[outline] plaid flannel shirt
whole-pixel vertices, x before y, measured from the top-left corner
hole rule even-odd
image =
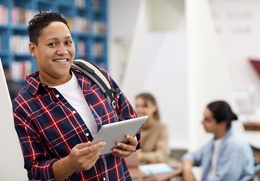
[[[55,161],[67,156],[75,145],[83,142],[92,141],[93,138],[87,126],[78,113],[55,88],[50,88],[39,81],[39,72],[37,71],[31,75],[26,77],[26,86],[20,92],[13,102],[15,128],[19,138],[24,158],[24,166],[28,173],[29,180],[54,180],[52,165]],[[131,180],[131,178],[124,160],[111,154],[101,155],[93,167],[86,171],[77,171],[65,180],[73,180],[78,181],[82,180],[105,181],[105,180],[118,181]],[[71,68],[76,76],[79,84],[83,91],[82,92],[92,112],[99,130],[102,125],[119,121],[116,113],[112,108],[107,100],[97,85],[90,79],[79,71]],[[125,119],[135,118],[137,115],[127,99],[122,93],[118,100],[118,110]],[[105,70],[102,70],[112,84],[112,88],[118,88],[117,84],[115,83]],[[140,131],[137,136],[139,144],[137,148],[140,148]]]

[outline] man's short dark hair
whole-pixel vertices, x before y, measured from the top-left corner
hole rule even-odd
[[[67,23],[66,19],[63,17],[61,13],[57,12],[48,11],[48,12],[41,11],[33,17],[34,18],[29,21],[28,29],[27,27],[30,41],[31,42],[37,45],[38,43],[38,38],[41,34],[42,30],[50,24],[50,23],[55,22],[61,22],[65,24],[68,28],[70,30]]]

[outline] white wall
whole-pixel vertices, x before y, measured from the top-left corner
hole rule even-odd
[[[135,28],[132,33],[131,49],[129,53],[126,70],[124,72],[124,79],[120,86],[134,106],[134,97],[139,93],[143,91],[148,91],[152,93],[156,96],[161,111],[162,121],[168,123],[171,138],[170,142],[170,146],[176,148],[184,148],[187,144],[187,131],[185,129],[187,120],[187,116],[186,112],[187,108],[186,92],[187,90],[186,61],[186,48],[182,48],[186,46],[184,31],[183,10],[177,9],[184,6],[183,2],[179,0],[163,0],[159,3],[155,0],[139,1],[138,9],[136,8],[135,14],[138,14],[136,21]],[[113,51],[111,53],[113,58],[111,60],[112,67],[111,72],[116,80],[117,78],[115,72],[121,71],[120,62],[120,58],[113,55],[118,53]],[[113,39],[116,35],[111,32],[116,26],[121,26],[120,23],[114,23],[109,25],[111,34],[111,42],[112,48],[118,46]],[[125,5],[120,7],[120,9],[128,8],[132,9],[134,8],[130,6],[129,1]],[[178,29],[179,35],[172,33],[174,29]],[[160,17],[167,17],[165,21],[161,21]],[[126,18],[124,22],[128,28],[128,22]],[[117,16],[116,11],[110,10]],[[119,38],[123,33],[118,33]],[[131,15],[129,19],[133,19]],[[136,6],[135,2],[133,6]],[[177,52],[174,54],[171,52]],[[111,20],[113,22],[117,21]]]
[[[186,0],[187,33],[188,55],[188,117],[188,128],[190,144],[189,149],[196,149],[201,143],[206,141],[209,135],[204,132],[200,123],[202,119],[202,114],[205,107],[209,102],[219,99],[228,101],[231,105],[231,107],[235,108],[234,101],[232,94],[232,88],[230,76],[227,67],[227,63],[224,58],[217,35],[215,31],[208,2],[207,0],[197,0],[196,2],[192,0]]]
[[[0,60],[0,94],[1,92],[0,101],[0,108],[1,112],[0,117],[0,141],[1,145],[0,154],[0,180],[7,181],[14,181],[16,180],[23,181],[27,180],[26,171],[23,167],[23,158],[22,153],[16,132],[15,131],[13,118],[12,107],[11,102],[6,83],[2,66],[1,58]]]
[[[143,72],[142,76],[145,78],[139,90],[151,92],[156,97],[161,115],[161,121],[168,125],[170,139],[170,148],[186,148],[188,143],[187,122],[188,115],[187,112],[187,95],[188,91],[187,86],[187,63],[186,40],[186,34],[182,33],[150,33],[144,36],[144,57]]]
[[[254,69],[249,62],[249,59],[252,58],[260,59],[260,26],[259,22],[260,18],[260,1],[256,0],[238,0],[234,1],[218,0],[210,0],[210,8],[212,11],[216,28],[223,53],[224,53],[224,57],[227,63],[228,70],[230,74],[233,85],[251,85],[255,86],[256,91],[255,104],[258,108],[260,105],[260,78],[257,74]]]
[[[120,38],[125,38],[132,39],[135,29],[137,22],[138,14],[140,7],[141,1],[139,0],[109,0],[108,3],[108,24],[109,22],[108,30],[109,34],[108,35],[108,42],[109,52],[108,50],[109,58],[109,70],[111,74],[118,83],[120,79],[120,65],[118,60],[119,54],[122,52],[118,52],[117,42],[116,41]]]
[[[125,46],[125,44],[131,44],[131,48],[135,44],[140,45],[143,39],[142,36],[149,32],[171,32],[173,31],[184,32],[185,28],[184,13],[184,0],[142,0],[108,0],[109,10],[108,9],[109,29],[109,70],[112,75],[117,81],[117,82],[121,83],[120,79],[121,71],[123,71],[121,65],[121,60],[125,53],[124,48],[120,50],[119,46]],[[135,51],[138,51],[138,47],[133,50],[129,50],[132,52],[127,52],[127,59],[135,59],[128,56],[136,55]],[[136,61],[142,62],[142,51],[138,56]],[[162,17],[164,17],[164,21],[160,21]],[[131,99],[134,97],[130,95]]]
[[[139,68],[144,66],[146,49],[144,47],[144,41],[146,36],[152,33],[177,33],[175,32],[187,33],[188,79],[187,107],[183,107],[187,112],[187,124],[183,131],[184,135],[180,139],[186,136],[187,131],[190,136],[191,145],[186,146],[193,149],[199,143],[206,138],[205,134],[199,134],[204,132],[200,122],[205,105],[210,101],[214,99],[220,98],[228,100],[236,112],[236,107],[231,92],[233,86],[243,84],[255,85],[256,89],[256,106],[260,104],[259,78],[248,61],[249,57],[260,58],[259,44],[260,16],[259,12],[260,4],[258,0],[195,0],[162,0],[158,1],[154,0],[133,1],[110,0],[110,20],[114,23],[109,26],[112,37],[110,40],[113,48],[113,37],[126,36],[132,40],[131,49],[127,58],[128,62],[127,70],[124,70],[125,74],[124,83],[120,84],[129,98],[133,103],[135,94],[142,90],[146,84],[146,77]],[[117,72],[120,71],[119,61],[115,55],[117,50],[113,49],[110,56],[111,70],[113,75],[117,80]],[[126,11],[127,16],[122,16],[116,12],[122,12]],[[112,19],[118,19],[120,15],[120,21],[115,21]],[[117,33],[112,32],[115,28]]]
[[[185,30],[185,25],[184,6],[184,2],[186,1],[180,0],[149,0],[148,3],[149,10],[148,15],[150,18],[150,31],[155,32],[168,32],[172,31],[177,32],[184,32]]]

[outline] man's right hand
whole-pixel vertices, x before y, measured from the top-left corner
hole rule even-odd
[[[185,181],[194,181],[196,180],[194,175],[193,174],[192,170],[193,166],[193,161],[191,160],[184,160],[182,163],[182,171],[183,169],[182,174],[182,180]]]
[[[87,170],[91,168],[95,164],[99,157],[101,152],[103,149],[105,145],[105,142],[100,142],[93,144],[90,142],[86,142],[88,143],[82,143],[75,146],[73,148],[70,153],[67,157],[70,163],[70,165],[71,169],[75,171],[80,170]]]
[[[101,152],[104,148],[105,144],[105,142],[100,142],[93,144],[90,142],[86,142],[88,143],[80,143],[73,147],[69,155],[64,158],[59,160],[54,163],[52,167],[55,181],[58,181],[66,179],[69,176],[76,171],[81,170],[87,170],[91,168],[97,161],[99,157]]]

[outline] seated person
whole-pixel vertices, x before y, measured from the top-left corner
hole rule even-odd
[[[230,106],[226,102],[222,101],[215,101],[207,105],[204,112],[204,117],[202,121],[205,131],[209,133],[213,133],[213,138],[206,144],[197,150],[193,152],[189,152],[184,155],[182,159],[183,165],[183,181],[191,181],[195,179],[192,173],[192,166],[202,166],[203,171],[202,174],[202,181],[246,181],[253,180],[254,174],[254,158],[252,150],[249,144],[244,137],[240,135],[232,128],[231,124],[232,120],[238,120],[237,116],[232,111]]]
[[[140,116],[148,115],[148,119],[141,129],[141,141],[142,139],[141,146],[141,150],[138,150],[138,154],[139,162],[148,163],[159,163],[168,161],[168,159],[170,152],[168,145],[168,133],[167,126],[160,121],[160,115],[158,107],[155,99],[154,96],[149,93],[142,93],[138,95],[137,94],[135,101],[137,115]]]

